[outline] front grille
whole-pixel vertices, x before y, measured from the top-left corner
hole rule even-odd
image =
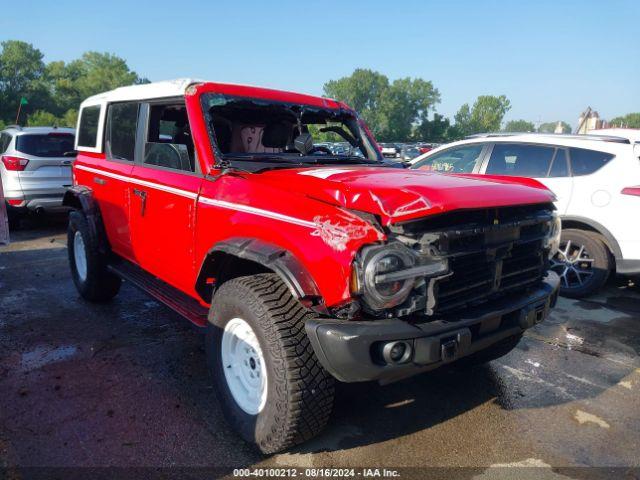
[[[449,273],[433,282],[430,288],[427,315],[449,314],[469,306],[474,306],[506,295],[525,291],[540,282],[548,267],[547,256],[544,245],[551,218],[551,205],[478,210],[445,214],[433,219],[426,219],[409,227],[405,226],[405,233],[413,232],[414,238],[419,237],[423,246],[431,251],[432,255],[447,257],[449,264]]]

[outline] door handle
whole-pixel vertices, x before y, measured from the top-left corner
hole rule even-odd
[[[137,189],[133,189],[133,193],[141,199],[141,205],[140,216],[144,216],[146,205],[147,192],[143,190]]]
[[[105,185],[107,182],[107,180],[100,177],[94,177],[94,183],[101,185]]]

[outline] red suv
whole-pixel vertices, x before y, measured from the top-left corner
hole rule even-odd
[[[325,426],[332,408],[335,381],[354,382],[374,380],[387,383],[455,361],[478,363],[497,358],[513,349],[525,330],[545,318],[557,297],[558,277],[547,269],[557,247],[560,225],[552,204],[553,194],[533,180],[467,175],[448,175],[387,167],[366,125],[348,105],[330,99],[253,87],[182,80],[121,88],[89,98],[81,104],[72,186],[63,202],[72,208],[68,232],[68,251],[73,280],[82,297],[91,301],[108,301],[118,293],[122,279],[132,282],[206,331],[207,357],[224,414],[241,435],[269,454],[313,437]],[[353,145],[355,154],[337,155],[314,141],[331,135]]]

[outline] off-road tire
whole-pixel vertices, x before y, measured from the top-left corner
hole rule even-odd
[[[78,291],[83,298],[92,302],[106,302],[114,298],[120,290],[122,280],[107,269],[106,255],[98,249],[97,241],[91,233],[87,219],[83,212],[75,210],[70,212],[67,237],[68,251],[68,257],[73,281]],[[80,278],[76,265],[74,249],[74,239],[77,231],[81,234],[85,249],[87,273],[85,279]]]
[[[317,359],[304,328],[305,321],[315,315],[293,298],[288,288],[277,275],[266,273],[232,279],[220,286],[214,295],[211,306],[206,339],[207,360],[214,379],[217,395],[226,419],[243,439],[256,445],[262,453],[271,454],[308,440],[318,434],[326,426],[332,410],[334,394],[334,379],[322,366]],[[247,322],[255,333],[262,351],[267,373],[267,398],[264,407],[255,415],[251,415],[237,405],[225,377],[221,351],[223,332],[227,323],[234,318],[240,318]]]
[[[613,261],[612,256],[599,233],[577,229],[567,229],[562,231],[562,235],[561,244],[564,245],[569,240],[575,245],[584,245],[591,258],[593,258],[592,268],[594,272],[590,278],[582,286],[567,288],[561,282],[560,289],[560,295],[570,298],[582,298],[595,293],[601,289],[605,284],[613,267]]]
[[[460,369],[466,369],[485,364],[491,361],[495,360],[504,356],[511,352],[518,344],[522,338],[523,334],[522,333],[508,337],[498,342],[483,350],[477,352],[461,359],[453,365]]]

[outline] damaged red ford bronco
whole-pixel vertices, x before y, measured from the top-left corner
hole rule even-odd
[[[552,205],[553,195],[534,180],[468,175],[450,175],[388,167],[366,125],[348,105],[330,99],[247,86],[180,80],[121,88],[88,98],[81,106],[76,139],[77,156],[73,168],[74,184],[63,200],[71,208],[68,231],[68,253],[73,280],[81,296],[90,301],[108,301],[118,293],[123,279],[137,286],[205,330],[207,359],[225,416],[241,436],[268,454],[314,437],[326,425],[332,409],[335,382],[377,381],[387,383],[454,362],[482,363],[506,354],[514,348],[526,330],[544,319],[557,299],[558,277],[547,270],[558,245],[561,225]],[[327,140],[346,142],[351,148],[333,152]]]

